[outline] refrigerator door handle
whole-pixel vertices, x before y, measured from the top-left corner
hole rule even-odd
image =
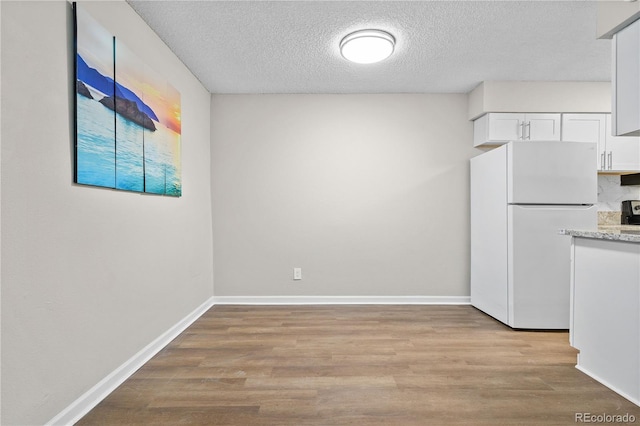
[[[608,169],[611,170],[612,168],[612,151],[609,151],[608,156]]]
[[[550,210],[548,211],[557,210],[586,210],[590,209],[595,205],[591,204],[534,204],[512,203],[508,203],[507,206],[512,206],[517,207],[522,210]]]
[[[605,153],[605,151],[604,150],[601,154],[600,163],[600,169],[602,170],[606,170]]]

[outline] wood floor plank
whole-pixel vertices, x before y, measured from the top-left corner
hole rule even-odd
[[[294,426],[383,425],[399,426],[430,425],[575,425],[575,413],[632,414],[640,424],[640,408],[575,369],[577,352],[568,345],[568,332],[514,331],[470,306],[328,306],[216,306],[206,313],[82,419],[78,425],[290,425]]]

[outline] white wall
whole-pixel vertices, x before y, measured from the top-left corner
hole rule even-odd
[[[472,123],[468,121],[466,95],[417,95],[213,95],[211,108],[213,214],[216,297],[243,296],[469,296],[469,158],[479,152],[472,148]],[[303,267],[303,281],[292,281],[292,267]]]
[[[612,38],[613,34],[636,20],[640,17],[640,3],[628,0],[599,0],[597,6],[598,6],[597,19],[597,25],[596,38]]]
[[[2,378],[2,425],[42,424],[53,417],[109,373],[212,296],[213,288],[209,145],[210,95],[125,2],[87,2],[85,8],[182,93],[182,124],[183,198],[168,198],[73,185],[73,77],[72,22],[71,5],[64,1],[24,2],[1,1],[2,125],[1,168]]]
[[[589,112],[611,112],[611,82],[571,82],[529,81],[484,81],[469,93],[468,118],[472,120],[488,112],[568,112],[572,113]]]

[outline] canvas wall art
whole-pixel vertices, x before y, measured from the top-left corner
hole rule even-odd
[[[180,93],[149,67],[78,4],[74,3],[76,70],[76,94],[75,183],[123,190],[174,196],[182,196],[181,170],[181,114]]]

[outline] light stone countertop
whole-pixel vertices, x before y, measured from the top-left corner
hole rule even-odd
[[[628,242],[640,243],[640,225],[599,225],[597,231],[565,229],[560,230],[560,234],[576,237],[596,239],[619,241]]]

